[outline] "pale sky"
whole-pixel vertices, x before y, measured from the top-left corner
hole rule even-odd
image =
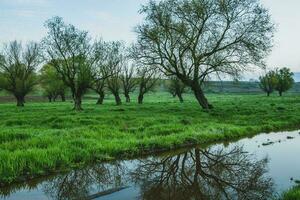
[[[46,20],[54,16],[62,16],[66,22],[73,24],[79,28],[90,32],[93,37],[102,37],[106,40],[123,40],[129,43],[135,40],[135,35],[133,29],[143,18],[137,13],[141,5],[148,1],[146,0],[0,0],[0,43],[8,42],[15,39],[25,41],[31,40],[38,41],[47,33],[43,25]],[[281,67],[289,67],[295,72],[300,72],[300,0],[262,0],[262,3],[269,9],[274,21],[277,25],[277,31],[275,35],[275,45],[272,53],[267,60],[268,68]]]

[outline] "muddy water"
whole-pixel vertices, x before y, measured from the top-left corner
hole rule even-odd
[[[157,156],[133,160],[117,161],[110,163],[102,163],[85,169],[77,170],[47,178],[0,189],[0,199],[17,200],[44,200],[87,199],[110,200],[130,200],[134,199],[153,200],[174,200],[203,199],[207,200],[226,199],[271,199],[285,190],[294,185],[296,180],[300,180],[300,131],[287,132],[264,134],[234,142],[214,145],[204,148],[199,147],[171,152]]]

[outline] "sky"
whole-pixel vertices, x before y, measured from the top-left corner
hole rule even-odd
[[[0,43],[4,43],[13,40],[32,41],[38,41],[47,33],[43,23],[48,19],[54,16],[62,16],[67,23],[73,24],[78,28],[89,31],[93,37],[98,38],[102,37],[106,40],[122,40],[129,43],[135,40],[136,36],[132,29],[143,20],[138,12],[142,4],[146,4],[147,0],[0,0]],[[278,67],[289,67],[295,72],[300,72],[300,10],[300,0],[261,0],[263,5],[268,8],[277,27],[277,31],[275,34],[273,51],[267,59],[267,65],[270,69]],[[254,74],[263,73],[260,71],[256,71]],[[250,78],[251,74],[246,77]]]

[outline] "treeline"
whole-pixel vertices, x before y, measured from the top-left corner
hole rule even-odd
[[[49,99],[53,100],[59,96],[64,99],[66,88],[71,92],[75,110],[81,110],[82,99],[88,90],[92,89],[99,94],[98,104],[102,103],[105,96],[105,88],[113,94],[117,104],[121,104],[120,94],[124,93],[127,102],[131,101],[129,93],[135,88],[139,90],[138,102],[143,103],[144,94],[150,91],[159,77],[165,77],[172,80],[170,87],[171,93],[182,101],[182,92],[187,88],[191,90],[200,106],[204,109],[212,109],[213,105],[207,100],[203,87],[213,77],[220,77],[225,74],[236,79],[251,66],[263,66],[264,59],[271,50],[274,25],[267,10],[257,1],[250,0],[230,1],[163,0],[158,2],[150,1],[143,6],[140,13],[144,16],[144,21],[134,28],[138,38],[130,47],[126,47],[121,41],[108,42],[101,40],[94,41],[87,32],[78,29],[72,25],[64,23],[61,17],[55,17],[45,22],[47,34],[40,43],[30,43],[25,46],[15,41],[5,46],[0,58],[0,86],[15,96],[19,106],[24,106],[24,98],[34,87],[39,82],[43,87]],[[46,63],[41,70],[41,75],[37,76],[37,68]]]
[[[131,102],[130,94],[137,89],[138,93],[138,103],[142,105],[145,94],[154,90],[157,82],[163,76],[156,69],[143,67],[137,68],[136,63],[129,55],[129,51],[122,42],[117,41],[107,42],[100,40],[92,42],[87,33],[77,29],[72,25],[65,24],[61,18],[57,17],[45,22],[48,29],[48,36],[44,38],[40,44],[32,42],[22,46],[21,42],[14,41],[5,45],[0,58],[0,87],[10,93],[16,98],[17,106],[24,106],[26,95],[34,90],[37,85],[41,86],[46,97],[51,101],[56,101],[57,98],[61,98],[62,102],[66,100],[66,92],[71,93],[75,110],[82,110],[82,99],[88,90],[94,90],[99,96],[97,104],[102,104],[107,92],[111,93],[115,98],[116,105],[121,105],[121,95],[126,96],[126,102]],[[168,85],[169,90],[182,101],[182,84],[179,79],[173,78]],[[43,64],[46,60],[47,64]],[[37,69],[42,66],[40,70]]]

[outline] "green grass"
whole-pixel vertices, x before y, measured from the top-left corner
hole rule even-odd
[[[223,141],[256,134],[261,132],[287,129],[300,128],[300,96],[287,96],[282,98],[275,96],[268,98],[261,95],[213,95],[207,96],[216,108],[209,112],[202,111],[192,96],[186,96],[186,102],[181,104],[167,94],[161,93],[146,97],[145,105],[139,105],[135,102],[116,107],[111,98],[102,106],[97,106],[93,100],[84,101],[83,112],[75,112],[71,110],[73,105],[69,102],[63,103],[27,103],[24,108],[17,108],[14,103],[0,104],[0,181],[2,185],[59,171],[99,161],[136,156],[162,150],[174,149],[185,145],[198,144],[205,144],[218,141]]]
[[[294,187],[287,191],[283,193],[281,200],[300,200],[300,186],[295,186],[297,187]]]

